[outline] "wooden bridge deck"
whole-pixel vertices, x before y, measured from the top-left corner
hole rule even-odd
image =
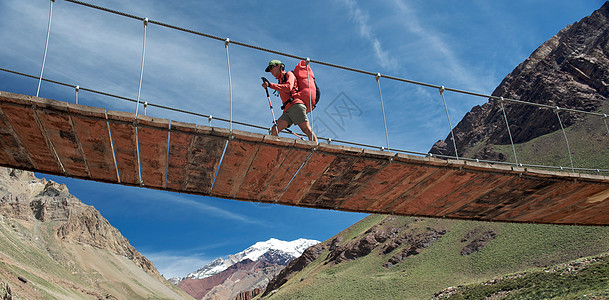
[[[234,130],[232,134],[226,129],[184,123],[121,112],[4,92],[0,92],[0,165],[45,173],[98,181],[239,200],[358,212],[498,221],[564,224],[609,225],[609,177],[592,175],[544,171],[459,160],[445,160],[342,146],[313,143]]]

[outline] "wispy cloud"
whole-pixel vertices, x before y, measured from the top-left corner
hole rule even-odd
[[[360,36],[370,42],[376,56],[379,60],[380,65],[386,69],[393,69],[396,64],[396,59],[391,56],[383,47],[378,37],[374,33],[369,23],[369,14],[364,10],[359,7],[357,3],[353,0],[344,0],[344,2],[348,8],[350,16],[354,20],[358,27]]]
[[[163,195],[163,200],[179,206],[187,207],[192,210],[199,210],[202,214],[213,215],[219,217],[236,221],[243,223],[250,224],[264,225],[264,223],[258,220],[250,218],[246,216],[234,213],[227,210],[200,202],[177,195],[168,193],[165,195]]]
[[[142,252],[142,254],[150,260],[153,261],[155,266],[166,279],[178,277],[183,277],[203,266],[209,263],[213,260],[196,254],[190,254],[186,255],[178,253],[164,251],[162,252],[156,252],[150,253]]]
[[[479,76],[474,72],[468,69],[450,47],[441,34],[425,26],[418,17],[419,14],[403,0],[394,0],[394,3],[398,10],[403,25],[407,31],[417,36],[421,40],[417,43],[422,46],[427,53],[433,53],[433,58],[426,59],[421,57],[419,59],[428,63],[439,62],[443,65],[442,70],[450,74],[450,77],[456,79],[465,86],[460,88],[474,89],[482,91],[488,91],[488,89],[493,88],[493,84],[489,79],[484,76]]]

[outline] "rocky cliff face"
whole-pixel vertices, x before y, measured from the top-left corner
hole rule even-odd
[[[531,56],[512,71],[493,92],[493,96],[501,97],[587,111],[595,111],[609,100],[609,1],[588,17],[565,28],[533,52]],[[503,161],[505,156],[492,150],[488,145],[502,145],[511,144],[499,102],[493,100],[481,106],[477,106],[467,113],[454,129],[457,150],[460,156],[466,151],[482,144],[475,153],[470,153],[471,157],[476,158]],[[531,106],[505,102],[505,108],[514,142],[521,143],[561,129],[558,119],[552,110],[535,108]],[[450,133],[445,140],[437,142],[429,152],[434,154],[455,155]],[[562,111],[560,116],[565,128],[572,125],[583,116]]]
[[[94,208],[84,204],[78,199],[71,195],[65,185],[43,179],[36,178],[32,172],[13,169],[0,168],[0,214],[6,217],[30,221],[35,220],[41,222],[53,222],[57,224],[55,233],[59,239],[76,242],[107,250],[118,255],[126,257],[131,260],[145,271],[151,275],[160,276],[153,264],[136,250],[120,232],[115,228]]]

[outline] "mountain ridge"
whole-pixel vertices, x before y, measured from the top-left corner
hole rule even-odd
[[[71,194],[65,185],[43,179],[38,179],[32,172],[5,168],[0,168],[0,267],[0,296],[30,299],[81,299],[85,298],[112,299],[154,298],[165,299],[189,299],[188,295],[171,284],[162,277],[151,262],[135,249],[123,235],[115,228],[93,207],[83,203]]]
[[[230,255],[225,259],[220,257],[182,278],[173,278],[169,280],[196,299],[217,299],[236,298],[241,292],[245,292],[242,297],[246,297],[248,291],[257,290],[261,292],[271,278],[281,271],[289,262],[298,257],[308,248],[319,243],[319,241],[301,238],[293,241],[284,241],[271,238],[266,241],[260,241],[240,252]]]
[[[596,111],[609,101],[609,82],[605,82],[609,75],[609,2],[605,2],[603,6],[587,17],[566,27],[540,46],[523,62],[507,75],[493,92],[493,96],[568,108],[572,108],[590,112]],[[500,152],[491,145],[510,145],[510,139],[499,101],[490,100],[482,105],[473,107],[453,129],[458,155],[474,158],[505,161],[510,157],[505,153]],[[529,106],[505,102],[505,111],[508,119],[512,137],[515,144],[528,142],[535,138],[560,130],[561,126],[554,112],[547,109],[534,109]],[[435,143],[429,153],[455,156],[451,133],[446,138]],[[582,119],[581,115],[564,112],[560,116],[564,127],[569,127]]]
[[[556,264],[567,264],[567,272],[571,272],[571,265],[578,265],[577,259],[596,261],[596,257],[606,257],[609,247],[606,239],[609,229],[605,227],[501,223],[473,221],[370,215],[337,235],[305,251],[302,257],[293,261],[271,281],[260,299],[316,298],[418,299],[455,294],[457,299],[466,297],[499,299],[512,294],[525,298],[544,298],[544,291],[556,289],[574,296],[596,295],[609,296],[606,292],[580,284],[573,290],[559,280],[553,280],[546,290],[519,291],[523,280],[495,280],[506,274],[520,274],[531,271],[534,277],[525,279],[547,278],[542,274],[557,273],[560,277],[565,271]],[[609,2],[605,2],[602,7],[580,21],[568,26],[533,52],[530,57],[514,69],[493,92],[493,96],[502,97],[588,111],[597,111],[609,107],[609,32]],[[511,144],[500,103],[493,100],[468,112],[454,129],[458,152],[453,148],[452,135],[434,144],[429,153],[501,161],[513,161]],[[525,105],[509,104],[505,107],[519,160],[544,164],[563,164],[569,160],[560,143],[565,141],[555,111],[538,109]],[[581,162],[598,166],[603,163],[609,166],[609,138],[602,121],[560,111],[560,116],[573,148],[585,152]],[[609,264],[596,267],[595,285],[605,289],[609,281],[606,276]],[[480,282],[486,282],[474,288],[460,289],[447,288]],[[485,293],[491,284],[494,292]]]

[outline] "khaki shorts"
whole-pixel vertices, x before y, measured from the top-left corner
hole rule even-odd
[[[283,120],[287,122],[289,127],[293,124],[297,125],[308,121],[308,119],[306,115],[306,107],[304,104],[298,103],[293,105],[285,111],[283,113],[280,117],[279,120]]]

